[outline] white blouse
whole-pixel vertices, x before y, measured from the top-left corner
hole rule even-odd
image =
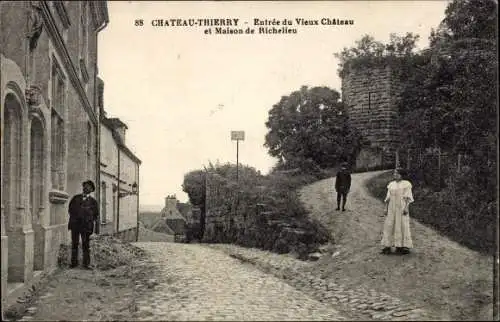
[[[384,202],[388,202],[390,199],[399,198],[406,200],[408,204],[414,202],[413,196],[412,193],[412,185],[409,181],[405,180],[400,180],[402,181],[392,181],[388,184],[387,189],[387,193]]]

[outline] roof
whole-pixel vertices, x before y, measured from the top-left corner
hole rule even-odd
[[[168,211],[172,211],[172,212],[166,215],[167,219],[181,219],[185,221],[186,220],[182,214],[176,209],[178,208],[172,209],[167,209],[167,207],[164,207],[161,212],[162,215],[166,213]]]
[[[116,130],[117,127],[123,127],[128,128],[122,121],[117,118],[106,118],[104,115],[101,119],[101,123],[105,126],[112,132],[112,136],[117,145],[120,149],[122,151],[128,156],[136,163],[140,164],[143,162],[124,144],[123,140]]]
[[[113,128],[113,129],[121,127],[125,127],[125,129],[128,129],[127,125],[124,123],[118,118],[105,118],[106,122],[110,125],[109,126]]]
[[[172,235],[176,233],[172,230],[172,228],[165,222],[167,221],[160,217],[159,217],[156,222],[152,227],[151,230],[158,232],[162,232],[163,233]]]
[[[142,162],[139,158],[135,156],[135,155],[129,148],[124,145],[119,146],[123,152],[135,162],[138,164],[141,164]]]

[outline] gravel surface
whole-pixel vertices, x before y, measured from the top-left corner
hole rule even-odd
[[[380,254],[383,222],[383,202],[375,198],[367,191],[366,182],[385,171],[352,174],[352,185],[347,201],[347,212],[336,211],[336,199],[334,191],[334,178],[322,180],[307,186],[301,190],[301,199],[310,211],[310,215],[323,223],[331,230],[335,240],[335,245],[328,254],[307,269],[313,274],[331,276],[338,283],[355,290],[361,286],[388,294],[408,303],[413,303],[419,307],[424,307],[433,317],[451,320],[492,320],[493,284],[492,272],[493,258],[466,248],[413,219],[410,224],[415,249],[409,255],[401,256]],[[435,216],[447,216],[442,213],[436,213]],[[413,213],[410,207],[410,218]]]

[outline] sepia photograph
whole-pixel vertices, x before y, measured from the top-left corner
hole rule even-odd
[[[498,0],[382,0],[266,1],[191,0],[185,1],[0,1],[1,321],[499,321],[498,127]]]

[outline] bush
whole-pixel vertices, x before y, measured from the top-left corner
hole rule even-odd
[[[270,175],[264,176],[257,172],[253,168],[242,166],[238,182],[234,181],[234,165],[227,164],[213,166],[207,179],[213,192],[207,195],[207,210],[208,216],[223,216],[225,222],[218,225],[211,223],[203,239],[208,242],[231,242],[246,246],[259,248],[282,253],[293,251],[305,258],[309,252],[315,251],[320,244],[327,242],[330,238],[328,231],[318,222],[309,219],[306,210],[300,201],[297,190],[301,186],[316,181],[324,174],[323,170],[314,170],[315,174],[301,174],[297,171],[274,171]],[[233,223],[227,223],[229,218],[244,222],[244,228]],[[257,212],[257,204],[262,204],[264,208]]]

